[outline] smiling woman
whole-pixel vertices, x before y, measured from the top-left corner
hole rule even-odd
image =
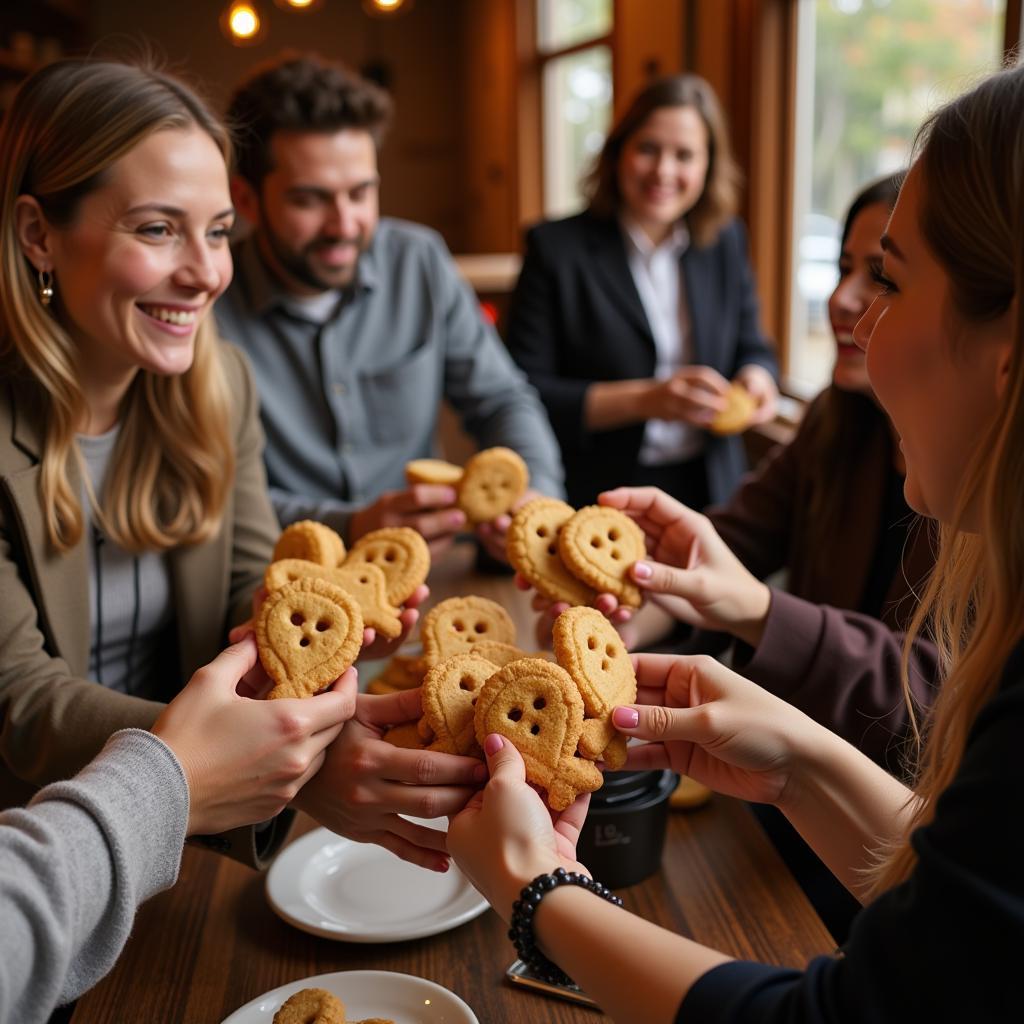
[[[238,351],[219,342],[208,311],[232,277],[227,235],[233,219],[226,164],[230,151],[227,133],[198,97],[180,82],[154,69],[74,59],[50,65],[23,83],[0,132],[0,545],[0,682],[0,792],[6,805],[26,802],[34,787],[71,775],[96,754],[113,731],[126,726],[149,727],[186,678],[223,648],[228,628],[247,617],[277,533],[259,456],[262,443],[250,373]],[[251,828],[217,844],[254,863],[271,848],[279,835],[272,827],[256,842]]]

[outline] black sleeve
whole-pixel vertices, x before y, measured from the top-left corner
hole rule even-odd
[[[909,880],[877,898],[859,914],[840,956],[816,958],[803,973],[742,962],[725,964],[707,973],[692,986],[678,1011],[677,1022],[728,1024],[809,1024],[813,1022],[904,1024],[909,1021],[1013,1023],[1022,1019],[1024,976],[1019,960],[1024,946],[1024,823],[1020,812],[1024,781],[1024,762],[1019,753],[1024,734],[1024,645],[1020,645],[1007,665],[1002,686],[980,714],[971,731],[959,772],[937,802],[934,820],[911,836],[919,861]]]
[[[730,228],[733,258],[740,269],[739,293],[740,297],[740,311],[733,374],[744,366],[753,364],[763,366],[778,382],[779,368],[773,347],[761,332],[758,300],[755,281],[749,258],[746,231],[741,221],[735,220]]]

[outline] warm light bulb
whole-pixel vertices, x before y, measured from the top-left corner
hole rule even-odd
[[[286,0],[287,5],[294,8],[304,8],[309,6],[316,1],[314,0]]]
[[[363,0],[363,8],[370,16],[387,17],[403,14],[411,8],[414,0]]]
[[[251,39],[259,32],[260,20],[254,8],[245,3],[239,3],[232,6],[229,16],[229,25],[231,33],[237,38],[243,40]]]
[[[401,5],[402,0],[373,0],[374,4],[383,11],[392,11]]]

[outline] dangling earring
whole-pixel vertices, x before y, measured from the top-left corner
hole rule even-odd
[[[41,270],[38,275],[38,291],[39,299],[43,307],[48,307],[52,300],[54,292],[52,274],[47,270]]]

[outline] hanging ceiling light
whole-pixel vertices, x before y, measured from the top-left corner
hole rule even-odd
[[[239,46],[252,45],[260,41],[264,33],[264,22],[255,4],[246,0],[234,0],[225,9],[220,18],[222,31],[232,44]]]
[[[295,11],[304,12],[312,10],[320,6],[322,0],[275,0],[276,5],[285,11]]]
[[[372,16],[383,17],[388,17],[407,12],[413,5],[413,0],[363,0],[364,11]]]

